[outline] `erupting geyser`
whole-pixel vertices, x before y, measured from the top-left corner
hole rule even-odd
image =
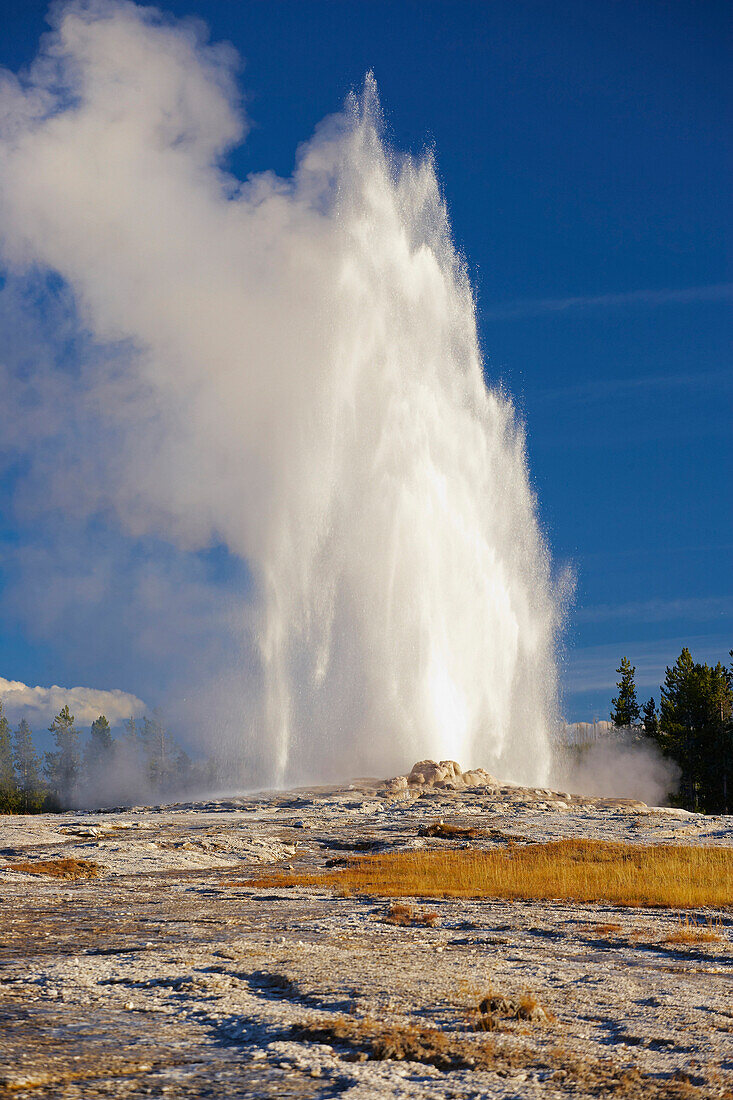
[[[384,142],[374,78],[302,147],[292,179],[261,173],[240,184],[223,170],[220,158],[244,133],[229,51],[204,45],[199,29],[163,22],[155,12],[127,3],[96,0],[61,7],[39,60],[22,83],[6,73],[0,86],[0,221],[4,260],[16,273],[39,268],[56,272],[73,291],[77,317],[98,343],[116,351],[82,367],[86,411],[103,422],[109,444],[84,467],[75,506],[103,514],[133,540],[154,534],[191,553],[217,542],[247,562],[254,588],[241,607],[241,695],[231,699],[259,779],[278,782],[353,773],[393,774],[421,757],[451,758],[530,784],[546,780],[556,695],[554,647],[558,615],[547,552],[538,528],[521,427],[506,396],[485,386],[472,287],[453,243],[432,160],[397,155]]]

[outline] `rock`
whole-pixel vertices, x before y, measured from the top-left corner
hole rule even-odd
[[[408,776],[398,776],[384,781],[384,790],[387,794],[398,794],[404,791],[433,788],[440,791],[455,791],[468,787],[498,787],[498,781],[481,767],[464,772],[456,761],[450,760],[437,761],[429,759],[416,762]]]
[[[498,787],[498,780],[483,768],[478,768],[463,773],[462,778],[464,786],[485,786]]]
[[[439,782],[454,780],[461,776],[461,767],[454,761],[450,760],[436,761],[428,759],[419,762],[414,765],[408,777],[408,785],[413,786],[423,785],[428,786],[434,786]]]
[[[385,781],[384,784],[384,789],[387,794],[395,794],[406,791],[408,787],[408,780],[407,776],[401,775]]]

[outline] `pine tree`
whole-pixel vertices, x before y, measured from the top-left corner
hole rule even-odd
[[[109,777],[115,754],[115,743],[112,738],[109,723],[105,715],[100,715],[92,724],[90,731],[90,738],[84,750],[84,762],[87,779],[92,788],[98,788],[100,783]]]
[[[616,671],[620,675],[620,679],[617,683],[619,693],[617,697],[612,699],[612,708],[611,719],[616,727],[630,727],[639,721],[640,715],[640,710],[638,705],[634,678],[636,670],[627,657],[623,657],[619,666]]]
[[[22,719],[13,736],[14,744],[14,761],[20,795],[20,801],[23,812],[27,813],[38,812],[43,808],[46,801],[46,797],[40,773],[40,762],[33,745],[32,732],[26,720]]]
[[[176,789],[182,792],[188,791],[192,785],[194,774],[193,763],[190,756],[185,750],[181,748],[176,755],[175,764],[175,783]]]
[[[140,738],[135,718],[132,716],[124,720],[123,725],[125,731],[124,736],[125,741],[130,747],[136,751],[138,749]]]
[[[147,774],[150,783],[153,789],[159,791],[165,791],[170,785],[174,767],[174,761],[173,754],[176,746],[172,737],[163,724],[160,713],[156,710],[151,718],[143,717],[143,726],[141,738],[146,758]]]
[[[665,682],[661,689],[660,718],[661,735],[660,742],[665,752],[679,764],[682,772],[680,787],[682,801],[688,809],[697,805],[698,763],[696,756],[696,739],[694,735],[693,677],[694,663],[689,649],[684,647],[674,665],[665,669]]]
[[[655,738],[659,735],[659,716],[655,704],[654,698],[652,697],[643,705],[643,725],[645,734],[650,737]]]
[[[3,705],[0,700],[0,813],[13,813],[18,808],[19,800],[19,793],[16,785],[9,723],[3,712]]]
[[[135,718],[131,716],[123,722],[124,732],[122,737],[116,745],[117,756],[119,761],[129,776],[141,772],[144,766],[144,750],[141,733],[137,725]]]
[[[681,794],[684,806],[689,809],[721,813],[731,800],[731,756],[733,752],[733,736],[731,729],[733,706],[733,676],[720,662],[715,667],[694,662],[688,649],[684,648],[673,666],[667,668],[662,693],[659,741],[665,753],[675,759],[682,771]]]
[[[731,800],[730,781],[730,769],[733,756],[733,683],[729,671],[719,662],[715,667],[699,665],[702,697],[700,718],[699,747],[701,771],[701,782],[700,803],[706,813],[729,813]]]
[[[74,801],[77,791],[80,769],[79,734],[74,724],[75,720],[66,704],[54,719],[49,730],[54,736],[56,751],[47,753],[44,768],[50,785],[63,803]]]

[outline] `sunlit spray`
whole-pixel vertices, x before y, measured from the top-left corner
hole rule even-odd
[[[23,84],[6,74],[1,88],[0,211],[4,259],[17,272],[35,266],[57,272],[73,292],[78,322],[117,354],[84,367],[85,400],[116,442],[75,480],[75,508],[111,512],[127,538],[156,535],[191,553],[219,542],[248,564],[253,588],[232,610],[239,629],[237,676],[227,669],[224,725],[235,730],[253,779],[273,783],[350,774],[395,774],[421,757],[453,758],[515,780],[542,783],[549,773],[551,732],[556,724],[556,641],[559,603],[528,477],[523,430],[506,395],[486,383],[471,282],[453,240],[432,157],[399,155],[386,144],[374,78],[302,146],[292,179],[262,173],[239,183],[224,171],[221,158],[244,134],[231,51],[205,45],[199,28],[163,22],[155,12],[127,3],[100,0],[59,7],[43,55]],[[208,700],[222,689],[202,682]]]

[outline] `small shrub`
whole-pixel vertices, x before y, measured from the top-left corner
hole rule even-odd
[[[467,839],[476,838],[485,835],[484,830],[477,829],[472,827],[462,827],[452,824],[439,821],[419,828],[419,836],[430,837],[434,837],[446,839]]]
[[[385,923],[398,926],[413,926],[434,927],[439,915],[433,911],[418,909],[411,905],[398,902],[393,902],[382,914],[379,919]]]
[[[491,994],[483,998],[478,1004],[475,1019],[475,1029],[481,1031],[492,1031],[497,1029],[500,1019],[533,1022],[547,1022],[552,1018],[552,1014],[542,1005],[537,997],[529,991],[525,991],[518,997],[510,997],[500,994]]]
[[[438,1029],[410,1024],[386,1024],[367,1018],[359,1020],[343,1016],[311,1021],[295,1026],[292,1030],[293,1037],[323,1043],[347,1045],[375,1060],[409,1061],[432,1065],[444,1071],[463,1069],[491,1069],[496,1065],[494,1048],[489,1039],[482,1042],[451,1038]],[[504,1055],[499,1064],[511,1063],[511,1056]]]

